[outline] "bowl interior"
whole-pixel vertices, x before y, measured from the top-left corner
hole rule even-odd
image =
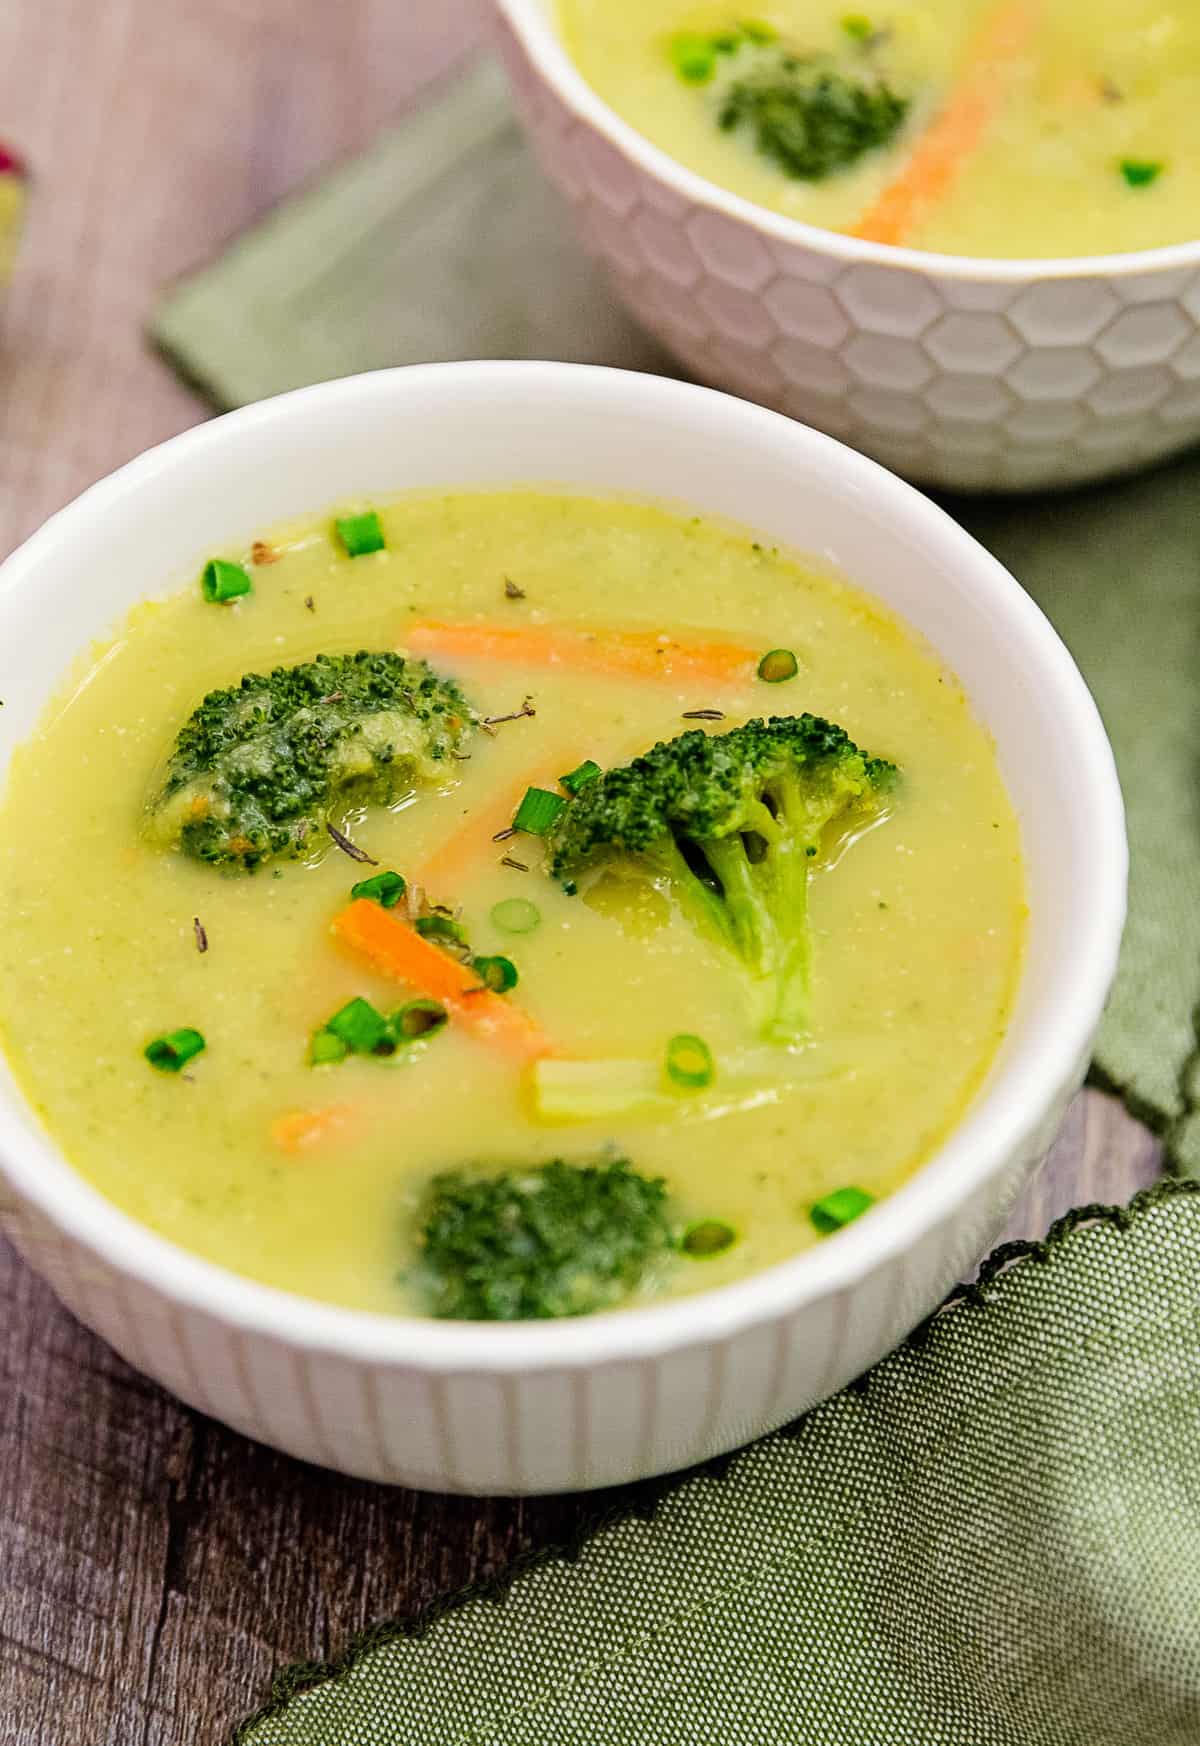
[[[1032,917],[1028,964],[1012,1028],[991,1079],[947,1147],[882,1212],[899,1242],[983,1177],[996,1148],[1039,1118],[1089,1040],[1113,967],[1123,905],[1125,854],[1119,794],[1104,732],[1078,672],[1039,611],[992,558],[927,500],[868,460],[780,416],[704,389],[651,377],[561,365],[472,364],[383,372],[297,392],[205,425],[147,455],[84,495],[0,568],[0,775],[72,662],[135,602],[192,581],[208,551],[283,519],[348,498],[400,490],[527,483],[672,500],[747,524],[768,540],[800,549],[836,567],[918,629],[957,674],[995,741],[1024,836]],[[0,1154],[17,1184],[46,1202],[82,1186],[64,1166],[51,1182],[35,1122],[0,1064]],[[869,1236],[869,1220],[820,1252],[830,1256]],[[25,1149],[38,1143],[42,1166]]]
[[[959,256],[873,242],[815,226],[767,209],[700,176],[653,143],[617,113],[588,84],[564,46],[555,0],[493,0],[493,4],[523,41],[538,70],[566,102],[654,178],[695,203],[716,208],[773,237],[845,261],[871,261],[881,265],[937,274],[941,278],[998,283],[1022,283],[1033,280],[1082,278],[1184,270],[1200,264],[1200,240],[1169,244],[1155,249],[1102,255],[1035,258]]]

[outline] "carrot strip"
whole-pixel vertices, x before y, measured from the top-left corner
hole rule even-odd
[[[968,70],[960,85],[916,146],[904,167],[848,233],[861,239],[899,245],[912,230],[925,208],[944,197],[966,160],[977,147],[1005,92],[1000,74],[1005,64],[1014,62],[1027,50],[1033,30],[1033,9],[1021,0],[1002,0],[985,22],[968,53]]]
[[[525,1062],[551,1054],[551,1043],[539,1027],[511,998],[480,989],[479,978],[469,965],[461,964],[415,931],[396,914],[367,899],[358,899],[338,914],[332,927],[341,941],[385,975],[407,983],[427,997],[440,1001],[463,1028],[490,1045]]]
[[[502,626],[483,624],[422,621],[408,628],[405,643],[411,652],[576,671],[585,670],[616,677],[690,679],[729,684],[752,678],[760,652],[736,645],[716,643],[686,644],[654,632],[607,630],[591,632],[556,625]]]
[[[346,1127],[355,1113],[349,1105],[334,1105],[319,1109],[292,1112],[279,1117],[271,1125],[271,1136],[276,1145],[287,1152],[298,1153],[315,1145]]]

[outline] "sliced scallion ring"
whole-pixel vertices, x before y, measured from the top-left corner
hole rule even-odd
[[[394,908],[405,894],[407,887],[404,877],[393,871],[385,871],[352,885],[350,896],[355,899],[364,898],[378,902],[385,909]]]
[[[347,1048],[354,1053],[370,1054],[390,1039],[388,1021],[366,998],[356,997],[331,1017],[323,1028],[346,1044]]]
[[[513,828],[518,831],[543,836],[551,827],[566,804],[563,797],[551,791],[531,786],[520,802],[513,820]]]
[[[684,1232],[679,1245],[685,1254],[696,1259],[710,1259],[724,1253],[737,1242],[737,1232],[725,1220],[707,1219],[691,1224]]]
[[[501,931],[512,934],[524,934],[532,932],[541,924],[541,913],[535,904],[526,899],[512,898],[496,903],[489,914],[493,923]]]
[[[313,1066],[335,1064],[346,1059],[350,1051],[347,1042],[328,1028],[323,1028],[316,1031],[311,1037],[309,1059]]]
[[[475,957],[472,961],[472,968],[486,987],[491,991],[497,993],[505,993],[517,985],[519,978],[517,969],[510,959],[501,955]]]
[[[250,593],[253,587],[252,578],[242,565],[218,558],[208,561],[201,575],[201,589],[204,600],[209,603],[223,603]]]
[[[587,759],[574,770],[559,778],[561,786],[574,798],[583,788],[601,774],[601,766],[593,760]]]
[[[184,1027],[154,1039],[145,1048],[144,1055],[151,1065],[161,1071],[176,1073],[207,1048],[203,1034],[192,1028]]]
[[[435,1000],[420,998],[407,1003],[391,1016],[389,1023],[396,1038],[401,1042],[408,1042],[431,1034],[443,1028],[448,1021],[447,1009]]]
[[[795,678],[799,669],[797,657],[793,651],[781,648],[769,651],[760,660],[757,670],[758,677],[766,683],[780,683]]]
[[[823,1235],[831,1234],[852,1222],[868,1210],[874,1203],[874,1196],[854,1186],[845,1186],[823,1197],[811,1206],[809,1214],[813,1226]]]
[[[672,1038],[667,1046],[665,1061],[666,1074],[673,1084],[681,1088],[691,1090],[706,1088],[714,1083],[716,1070],[711,1050],[702,1038],[689,1034],[680,1034]]]
[[[381,521],[377,513],[372,510],[360,514],[336,519],[335,526],[337,536],[348,557],[355,558],[385,549],[386,543]]]

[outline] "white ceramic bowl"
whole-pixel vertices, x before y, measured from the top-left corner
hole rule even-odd
[[[1200,241],[1141,253],[1057,260],[992,260],[936,255],[860,241],[773,214],[685,169],[614,114],[578,73],[555,31],[553,0],[497,0],[503,52],[524,119],[544,167],[573,207],[586,243],[607,265],[622,299],[697,378],[771,406],[846,440],[915,481],[957,489],[1015,490],[1079,483],[1139,468],[1200,438]]]
[[[377,1480],[480,1493],[595,1487],[678,1467],[744,1443],[845,1384],[903,1337],[979,1256],[1044,1151],[1080,1078],[1115,963],[1124,907],[1126,858],[1121,801],[1109,747],[1087,688],[1046,619],[1003,568],[935,506],[869,460],[802,426],[745,402],[665,379],[564,365],[483,363],[420,367],[340,380],[253,406],[187,432],[129,464],[54,518],[0,568],[0,765],[33,728],[68,664],[136,601],[191,582],[211,548],[342,498],[404,489],[550,482],[587,491],[648,494],[740,520],[769,540],[819,553],[896,610],[944,655],[994,735],[1024,836],[1032,914],[1029,965],[1003,1056],[966,1119],[932,1161],[893,1198],[812,1252],[730,1287],[672,1304],[563,1323],[481,1326],[394,1319],[329,1307],[252,1283],[191,1256],[131,1220],[74,1173],[0,1064],[0,1183],[12,1238],[72,1311],[135,1365],[200,1409],[300,1457]],[[55,845],[39,845],[51,877]]]

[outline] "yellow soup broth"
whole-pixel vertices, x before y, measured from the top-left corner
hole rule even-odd
[[[208,1259],[275,1286],[360,1309],[420,1314],[426,1304],[412,1278],[416,1209],[431,1173],[463,1167],[489,1171],[620,1154],[669,1185],[675,1219],[727,1221],[738,1241],[720,1257],[665,1263],[634,1295],[684,1294],[759,1270],[821,1240],[809,1216],[813,1201],[849,1184],[878,1199],[910,1177],[963,1114],[1003,1039],[1019,971],[1026,916],[1018,831],[990,743],[956,682],[926,646],[845,580],[729,526],[651,505],[524,491],[398,498],[378,506],[388,548],[350,559],[325,516],[275,530],[263,546],[228,553],[253,576],[253,593],[211,605],[194,583],[134,609],[108,645],[93,650],[14,759],[0,816],[0,1035],[25,1092],[70,1160],[133,1217]],[[429,618],[545,635],[564,626],[577,633],[564,660],[428,655],[484,717],[505,717],[410,800],[341,817],[351,841],[458,913],[475,953],[508,955],[521,980],[507,996],[567,1056],[661,1061],[673,1035],[701,1036],[716,1061],[716,1083],[652,1113],[553,1126],[536,1119],[520,1065],[458,1022],[392,1058],[309,1065],[309,1037],[356,995],[389,1012],[413,994],[360,961],[330,930],[354,883],[372,873],[324,838],[306,859],[275,859],[249,873],[212,867],[148,839],[144,813],[179,729],[208,691],[322,654],[403,648]],[[536,836],[494,840],[527,784],[547,787],[589,757],[608,767],[697,725],[684,713],[720,709],[717,733],[758,715],[818,713],[902,772],[878,818],[826,840],[811,865],[811,1041],[763,1073],[738,964],[694,932],[659,889],[603,885],[571,897],[547,876]],[[752,665],[714,679],[596,670],[615,630],[797,654],[797,677],[767,685]],[[194,1026],[208,1047],[180,1073],[156,1072],[142,1053],[153,1037]],[[501,931],[490,912],[513,897],[535,903],[541,923],[522,935]],[[304,1144],[280,1119],[333,1109]],[[750,1048],[761,1067],[751,1082],[721,1070]]]
[[[1193,239],[1200,209],[1200,156],[1195,147],[1200,100],[1200,5],[1142,0],[943,0],[852,8],[826,0],[776,0],[758,9],[746,41],[739,9],[687,0],[559,0],[564,39],[585,77],[618,113],[680,162],[731,191],[794,219],[923,250],[992,257],[1062,257],[1141,250]],[[905,104],[903,119],[877,146],[811,180],[813,165],[792,155],[786,168],[745,119],[724,128],[732,88],[776,76],[783,55],[875,90],[881,82]]]

